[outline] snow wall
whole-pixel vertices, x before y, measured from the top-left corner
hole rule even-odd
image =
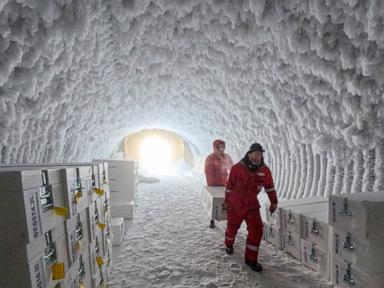
[[[257,141],[266,148],[268,165],[272,168],[280,197],[296,198],[337,193],[384,191],[384,32],[384,3],[379,0],[338,0],[240,1],[196,0],[192,1],[166,0],[153,1],[149,0],[0,0],[0,161],[6,163],[80,161],[109,156],[124,136],[144,129],[159,128],[179,134],[203,156],[210,152],[212,139],[219,138],[226,139],[228,150],[235,160],[239,160],[251,143]]]

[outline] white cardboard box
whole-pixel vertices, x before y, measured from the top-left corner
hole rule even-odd
[[[66,197],[67,202],[67,206],[69,206],[69,218],[77,216],[77,213],[82,211],[88,206],[89,202],[88,198],[90,194],[89,190],[89,186],[85,180],[79,179],[71,179],[67,178],[67,199]],[[76,168],[67,168],[62,170],[64,170],[66,175],[73,173],[76,173]]]
[[[25,244],[21,244],[16,242],[11,242],[4,245],[0,246],[1,250],[0,266],[5,266],[23,262],[23,260],[27,262],[41,253],[47,248],[47,244],[46,235],[44,234],[30,243]],[[60,239],[65,238],[65,227],[64,223],[60,223],[59,225],[51,229],[46,233],[51,237],[48,239],[52,239],[52,242],[55,243]]]
[[[111,221],[111,206],[108,198],[106,198],[106,195],[101,197],[95,201],[97,205],[98,211],[100,217],[99,221],[102,223],[106,223]]]
[[[108,168],[108,164],[107,160],[95,159],[94,160],[93,158],[92,163],[100,164],[98,171],[99,171],[99,177],[101,181],[101,183],[107,181],[108,181],[109,177]]]
[[[78,261],[76,263],[76,267],[79,279],[79,283],[82,283],[86,288],[88,287],[92,287],[91,284],[92,275],[91,264],[89,254],[89,246],[86,247],[80,252]]]
[[[321,274],[324,279],[330,280],[331,255],[328,251],[321,248],[319,246],[312,242],[301,239],[301,260],[304,264],[318,273]]]
[[[122,203],[129,203],[133,201],[135,205],[138,192],[137,186],[139,182],[138,173],[138,161],[116,160],[103,160],[108,162],[108,169],[110,198],[110,202],[113,210],[113,206],[118,205]],[[126,218],[132,218],[134,213],[127,215],[124,207],[118,207],[117,209],[126,215]],[[120,216],[113,212],[113,217]],[[101,160],[95,160],[98,161],[103,161]]]
[[[105,223],[106,225],[106,226],[104,230],[102,232],[102,248],[103,248],[102,252],[102,256],[106,257],[110,251],[109,250],[109,245],[113,245],[111,243],[112,234],[111,229],[111,220],[109,220]]]
[[[137,184],[133,185],[131,185],[130,181],[127,179],[110,179],[109,186],[109,187],[111,194],[111,199],[112,203],[115,203],[120,201],[125,202],[134,201],[138,192],[137,188]]]
[[[62,223],[48,232],[44,235],[29,244],[11,244],[0,248],[5,252],[0,264],[0,287],[48,287],[51,285],[55,285],[60,281],[53,281],[52,278],[51,266],[53,262],[64,263],[65,270],[68,270],[70,266],[69,261],[67,243],[65,233],[64,223]],[[16,270],[18,277],[15,277]],[[47,239],[51,245],[49,247]]]
[[[79,280],[77,268],[77,263],[73,263],[75,264],[67,271],[66,271],[64,280],[61,282],[65,288],[78,288],[79,286]]]
[[[282,249],[282,232],[280,227],[275,225],[271,224],[264,223],[264,240],[272,244],[276,247],[280,249]]]
[[[66,227],[66,234],[68,246],[69,256],[70,261],[71,265],[77,260],[80,253],[89,245],[90,241],[89,232],[90,230],[88,226],[89,224],[87,212],[85,209],[78,214],[77,218],[68,219],[65,223]]]
[[[105,284],[107,281],[107,271],[106,267],[102,267],[97,273],[97,276],[95,277],[91,280],[93,288],[105,288]]]
[[[37,188],[30,185],[34,186],[40,183],[39,188],[41,185],[42,179],[46,179],[51,184],[65,183],[67,192],[66,194],[59,193],[58,196],[64,198],[65,203],[55,203],[54,207],[65,207],[69,208],[69,217],[75,217],[76,212],[83,210],[87,205],[88,199],[92,191],[90,189],[92,186],[92,170],[91,163],[50,163],[48,164],[33,164],[29,166],[25,165],[5,167],[1,167],[0,171],[5,173],[13,170],[17,170],[24,174],[22,182],[22,186],[24,187]],[[8,179],[4,182],[8,182],[10,185],[14,185],[15,181]],[[48,171],[48,175],[43,177],[40,174],[44,171]],[[55,197],[55,192],[53,188],[53,193]]]
[[[108,238],[107,247],[107,252],[105,256],[106,268],[107,278],[108,280],[108,276],[111,274],[112,270],[112,259],[113,253],[112,255],[113,247],[111,242]]]
[[[302,217],[303,219],[302,223],[303,225],[302,229],[303,231],[302,238],[308,241],[313,242],[319,247],[330,252],[331,248],[329,246],[329,241],[331,226],[328,225],[328,211],[320,211],[322,212],[307,213],[303,213]]]
[[[59,284],[60,280],[51,281],[51,275],[50,266],[46,267],[44,260],[44,253],[40,253],[34,258],[28,262],[24,262],[10,265],[0,266],[0,287],[20,287],[43,288],[47,288]],[[15,273],[17,270],[17,277],[15,277]]]
[[[205,210],[209,216],[211,220],[215,220],[219,221],[228,219],[227,218],[227,212],[222,209],[222,206],[224,202],[225,196],[225,188],[222,186],[205,186],[203,187],[202,196],[202,202]]]
[[[62,207],[66,204],[62,191],[65,185],[58,181],[62,181],[60,170],[34,170],[4,171],[0,170],[0,183],[2,183],[0,190],[0,207],[3,217],[3,223],[0,228],[1,237],[0,244],[13,243],[26,244],[40,237],[45,233],[60,223],[64,222],[64,218],[55,214],[53,208],[56,207]],[[43,184],[43,173],[48,180]]]
[[[355,194],[329,195],[329,224],[338,228],[347,230],[360,239],[375,239],[380,238],[384,239],[383,218],[384,220],[384,193],[353,193]]]
[[[112,218],[121,217],[125,218],[126,219],[132,219],[134,216],[135,211],[136,207],[133,201],[129,201],[131,202],[116,203],[112,203],[111,206],[111,214]]]
[[[120,217],[116,217],[118,218],[112,218],[111,224],[112,240],[112,245],[121,245],[122,242],[124,238],[124,218]]]
[[[296,259],[301,260],[301,242],[300,244],[301,239],[300,235],[294,232],[287,230],[282,229],[282,249],[284,250],[296,258]]]
[[[384,273],[374,274],[370,274],[363,272],[362,268],[348,262],[344,260],[334,256],[332,257],[331,276],[331,281],[333,285],[338,288],[348,288],[353,287],[360,288],[384,288]]]
[[[95,241],[95,240],[97,236],[100,240],[102,237],[102,229],[97,225],[101,216],[99,214],[99,210],[96,205],[96,202],[94,202],[89,205],[86,209],[88,223],[87,228],[88,226],[89,243],[91,243]]]
[[[301,238],[302,234],[302,224],[303,220],[301,215],[305,213],[319,212],[328,210],[328,202],[323,202],[319,203],[317,202],[315,203],[309,203],[301,205],[288,207],[283,207],[281,215],[282,219],[282,228],[290,230],[292,232],[298,233]]]
[[[266,210],[260,215],[266,215],[267,219],[266,220],[267,223],[272,224],[276,226],[282,227],[282,212],[283,208],[305,205],[305,204],[324,203],[328,202],[328,199],[323,197],[309,197],[311,198],[307,198],[288,200],[283,200],[279,201],[278,205],[278,209],[271,215],[269,212],[269,203],[265,200],[264,200],[260,202],[265,204],[261,206],[263,210]],[[262,197],[265,198],[265,196]]]
[[[303,222],[302,213],[305,213],[309,211],[318,211],[327,210],[328,202],[313,202],[295,206],[283,207],[281,215],[282,219],[281,221],[282,225],[282,248],[296,258],[301,260],[301,245],[300,241],[302,237],[303,233],[302,226],[303,228]]]
[[[331,244],[333,254],[338,256],[355,265],[362,267],[363,272],[372,273],[384,273],[384,239],[376,239],[369,241],[365,239],[359,239],[351,232],[333,227],[332,236],[331,234],[332,240]]]
[[[100,241],[97,237],[96,240],[92,242],[89,246],[89,261],[91,269],[91,273],[92,277],[90,278],[94,279],[98,277],[99,267],[97,264],[97,257],[103,257],[102,252],[102,246],[101,239]]]

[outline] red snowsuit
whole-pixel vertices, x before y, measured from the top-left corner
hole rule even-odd
[[[205,170],[207,185],[210,186],[225,186],[228,177],[229,171],[233,164],[231,157],[225,153],[221,155],[216,153],[217,147],[220,144],[226,144],[221,140],[215,140],[213,144],[214,150],[215,152],[211,154],[206,158],[205,165]]]
[[[246,244],[245,259],[253,262],[257,262],[258,252],[263,233],[263,226],[259,210],[260,206],[258,201],[257,196],[263,186],[267,193],[272,205],[278,202],[270,169],[265,164],[252,173],[241,161],[232,167],[226,186],[225,202],[228,204],[228,218],[227,227],[225,235],[225,244],[228,248],[233,246],[237,232],[244,219],[247,224],[248,235]]]

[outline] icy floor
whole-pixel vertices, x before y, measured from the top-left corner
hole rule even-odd
[[[244,240],[240,238],[235,247],[235,254],[231,256],[226,255],[223,249],[223,232],[219,229],[208,229],[209,219],[202,208],[200,197],[201,187],[204,182],[201,177],[181,176],[162,178],[159,183],[151,184],[140,184],[139,204],[136,215],[134,220],[125,221],[126,238],[124,243],[120,246],[114,246],[114,256],[112,276],[110,280],[110,287],[132,287],[136,288],[145,287],[204,287],[208,288],[223,287],[264,287],[268,288],[287,287],[303,288],[330,287],[314,273],[269,244],[263,241],[260,260],[265,269],[262,274],[254,272],[243,264],[243,254]]]

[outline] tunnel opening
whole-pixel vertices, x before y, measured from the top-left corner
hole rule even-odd
[[[190,172],[195,166],[195,158],[189,143],[181,136],[172,132],[160,129],[145,129],[138,132],[126,136],[121,143],[120,151],[122,151],[125,160],[134,160],[139,161],[139,171],[144,175],[175,175],[184,172]]]

